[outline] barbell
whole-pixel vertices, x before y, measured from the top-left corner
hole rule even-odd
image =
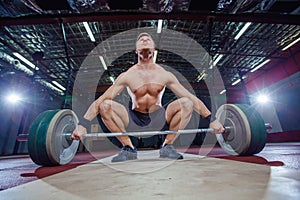
[[[62,110],[48,110],[41,113],[37,117],[33,122],[30,128],[28,138],[28,149],[30,157],[36,164],[44,166],[64,165],[71,162],[76,153],[80,141],[71,139],[71,134],[78,123],[78,118],[72,110],[68,109],[64,109]],[[271,129],[270,124],[265,124],[262,118],[257,111],[248,105],[240,104],[224,104],[216,111],[216,117],[220,122],[224,122],[225,131],[216,135],[218,142],[225,152],[231,155],[237,155],[241,156],[246,155],[251,155],[259,153],[265,147],[267,133],[267,129]],[[83,135],[83,138],[93,137],[97,138],[118,136],[122,136],[126,135],[131,136],[146,136],[170,134],[188,134],[208,132],[214,132],[214,130],[210,128],[205,128],[201,129],[194,129],[178,130],[174,131],[170,130],[164,131],[155,131],[107,133],[88,133]]]

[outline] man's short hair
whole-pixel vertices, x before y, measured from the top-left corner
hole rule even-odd
[[[153,41],[153,39],[152,36],[148,33],[144,32],[142,34],[141,32],[138,36],[136,41],[138,41],[141,37],[146,36],[150,37]]]

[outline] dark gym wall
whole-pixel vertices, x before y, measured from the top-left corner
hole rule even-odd
[[[275,92],[274,96],[275,98],[273,103],[278,115],[282,128],[283,131],[291,131],[300,130],[300,115],[299,117],[300,109],[300,72],[298,72],[298,73],[290,77],[283,82],[280,89]]]
[[[286,97],[282,99],[278,98],[281,102],[282,103],[276,107],[278,114],[279,112],[279,117],[283,131],[287,131],[300,130],[299,116],[300,110],[300,101],[299,94],[297,97],[296,90],[298,90],[298,93],[300,89],[300,87],[293,89],[295,90],[290,90],[284,93],[281,93]],[[289,107],[289,109],[286,108]]]
[[[284,60],[277,58],[272,59],[269,63],[257,72],[252,74],[250,73],[246,80],[246,87],[251,104],[262,116],[266,123],[269,122],[272,124],[273,128],[270,133],[274,133],[296,131],[300,131],[300,116],[299,118],[300,108],[300,52],[294,52],[292,47],[290,51],[285,53],[291,56],[286,60]],[[245,94],[242,89],[241,84],[234,88],[228,90],[228,99],[229,103],[246,103]],[[263,93],[270,97],[270,102],[263,104],[256,102],[256,96]],[[237,90],[238,86],[241,89]]]
[[[295,131],[300,131],[300,119],[299,115],[300,109],[300,72],[295,74],[278,82],[255,93],[251,94],[252,98],[252,104],[260,113],[264,119],[266,123],[271,123],[273,127],[272,131],[270,133],[286,132]],[[269,95],[269,102],[262,104],[256,101],[255,97],[262,93]]]
[[[23,77],[19,77],[18,75],[14,75],[14,77],[1,77],[0,88],[1,86],[0,97],[1,97],[0,104],[0,155],[4,155],[19,154],[27,153],[27,142],[20,142],[18,145],[16,141],[18,134],[28,134],[29,127],[38,114],[45,110],[56,109],[60,109],[62,104],[62,100],[60,96],[53,96],[50,91],[48,91],[40,85],[34,85],[31,80]],[[6,96],[14,90],[23,96],[25,99],[16,104],[12,104],[6,101]]]
[[[300,111],[300,71],[294,74],[269,86],[250,94],[252,98],[252,104],[261,114],[266,122],[270,122],[274,126],[272,132],[279,132],[300,131],[300,119],[299,115]],[[260,104],[256,102],[255,97],[262,93],[269,95],[270,101],[265,104]]]

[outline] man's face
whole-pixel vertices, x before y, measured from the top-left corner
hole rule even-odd
[[[146,35],[141,37],[137,40],[136,45],[136,50],[138,51],[143,49],[147,49],[154,50],[155,47],[154,42],[151,37],[148,36]]]
[[[154,42],[151,37],[147,35],[143,35],[137,40],[136,45],[136,53],[138,54],[140,61],[144,62],[148,62],[149,60],[153,58],[155,47]]]

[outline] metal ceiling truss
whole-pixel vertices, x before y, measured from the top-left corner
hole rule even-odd
[[[156,1],[144,0],[142,10],[118,10],[112,11],[107,8],[108,1],[74,1],[74,7],[69,10],[42,10],[34,0],[21,0],[19,7],[11,1],[0,1],[0,8],[1,17],[0,21],[1,31],[0,40],[1,64],[0,62],[2,76],[11,71],[21,71],[18,67],[12,68],[3,64],[9,61],[11,66],[15,63],[9,59],[16,57],[11,53],[18,52],[37,65],[39,70],[30,69],[35,74],[27,76],[50,83],[56,81],[68,89],[62,94],[71,94],[76,74],[85,58],[97,45],[116,34],[133,29],[147,27],[157,28],[159,19],[163,19],[163,28],[180,32],[188,36],[199,43],[209,54],[214,62],[220,55],[224,56],[215,64],[222,76],[226,88],[232,87],[232,82],[240,78],[241,73],[245,79],[252,69],[266,59],[287,59],[287,54],[283,54],[281,49],[300,37],[300,20],[297,8],[291,14],[273,13],[266,12],[273,7],[278,1],[238,1],[216,1],[218,6],[214,12],[191,10],[191,1],[161,1],[161,4],[155,4]],[[195,86],[197,94],[207,94],[204,79],[198,78],[205,75],[205,70],[200,72],[194,69],[188,61],[173,53],[159,48],[158,63],[170,66],[181,73],[189,82]],[[103,73],[99,82],[99,88],[103,89],[112,84],[110,77],[116,77],[122,72],[126,70],[137,60],[133,45],[132,51],[124,54],[115,60],[108,66],[108,70]],[[91,42],[83,23],[87,21],[96,42]],[[248,22],[253,22],[239,39],[234,38]],[[32,56],[35,52],[44,52],[41,60],[34,60]],[[115,41],[114,45],[122,49],[123,41]],[[90,69],[91,76],[100,69]],[[195,84],[202,85],[198,88]]]

